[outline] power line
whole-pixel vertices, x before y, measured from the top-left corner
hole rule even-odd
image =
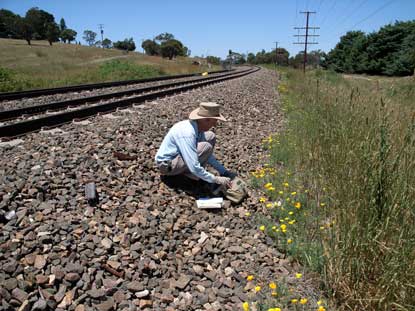
[[[375,15],[383,9],[389,5],[396,0],[390,0],[371,14],[357,23],[350,28],[353,28],[362,23],[371,17]]]
[[[309,24],[309,15],[312,14],[316,14],[316,12],[304,11],[306,12],[299,12],[302,14],[306,14],[306,26],[304,27],[295,27],[293,28],[298,30],[298,34],[293,37],[298,37],[298,39],[301,37],[305,37],[305,42],[294,42],[294,44],[304,44],[304,53],[303,70],[304,74],[305,72],[307,60],[307,45],[310,44],[318,44],[318,42],[308,42],[308,37],[312,37],[314,41],[314,37],[318,37],[320,35],[310,35],[309,32],[310,29],[314,31],[316,29],[320,29],[320,27],[310,27]],[[300,30],[302,30],[305,29],[305,35],[301,34],[299,34]]]
[[[319,11],[323,2],[324,2],[324,0],[320,0],[320,2],[316,11]]]
[[[321,25],[322,27],[325,22],[327,18],[331,13],[331,12],[334,8],[336,5],[336,0],[334,0],[332,5],[325,16],[320,25]]]
[[[297,24],[297,20],[298,10],[298,0],[296,0],[295,14],[294,25]]]
[[[351,13],[346,15],[345,18],[344,18],[336,25],[338,26],[343,25],[347,19],[351,17],[354,13],[358,12],[361,7],[370,0],[363,0],[359,5],[351,10]]]
[[[275,71],[277,68],[277,63],[278,55],[277,51],[278,43],[277,41],[273,42],[275,43],[275,51],[276,55],[275,64]]]
[[[103,34],[104,32],[103,28],[104,24],[98,24],[100,30],[101,36],[101,45],[103,48]]]
[[[389,5],[396,0],[390,0],[377,9],[367,16],[358,22],[353,25],[354,26],[348,27],[351,30],[362,23],[378,13]],[[331,38],[336,37],[334,36],[339,37],[345,32],[340,32],[342,33],[338,33],[330,37]]]

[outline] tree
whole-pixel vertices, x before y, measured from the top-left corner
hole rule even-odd
[[[93,46],[95,43],[95,39],[97,35],[98,34],[90,30],[85,30],[83,34],[83,39],[87,42],[89,46]]]
[[[60,30],[61,32],[67,29],[66,23],[64,19],[65,18],[61,18],[60,23]]]
[[[166,33],[159,34],[159,35],[155,37],[154,41],[159,41],[160,43],[160,44],[167,41],[172,40],[174,39],[174,35],[166,32]]]
[[[327,56],[325,52],[320,50],[316,50],[309,52],[307,55],[307,64],[311,66],[316,67],[321,66],[321,64],[325,62],[326,56]]]
[[[2,9],[0,11],[0,38],[17,38],[18,36],[16,32],[15,25],[17,20],[21,18],[21,17],[8,10]]]
[[[117,49],[124,50],[128,52],[129,51],[134,51],[136,48],[135,42],[134,42],[133,38],[128,38],[130,39],[125,39],[124,41],[120,41],[114,42],[113,47]]]
[[[68,28],[62,31],[61,30],[60,37],[61,39],[65,44],[67,40],[69,44],[70,43],[76,39],[77,33],[75,30],[69,29]]]
[[[34,31],[32,25],[25,19],[27,18],[20,18],[16,19],[14,27],[18,38],[20,39],[24,39],[27,41],[28,45],[31,45],[31,39],[32,41]]]
[[[247,61],[248,63],[253,64],[255,63],[255,55],[252,53],[248,53],[247,57]]]
[[[160,55],[160,47],[155,41],[147,39],[148,40],[143,41],[141,46],[144,50],[147,55],[151,55],[152,56],[156,55]]]
[[[46,37],[50,45],[52,45],[53,42],[55,42],[59,41],[60,30],[58,25],[56,23],[52,23],[48,25],[46,33]]]
[[[340,42],[336,45],[334,49],[329,52],[327,59],[327,64],[329,68],[339,72],[359,73],[364,71],[367,66],[366,61],[363,67],[361,62],[364,57],[366,52],[367,38],[365,34],[361,31],[350,31],[340,38]]]
[[[174,39],[170,39],[172,40],[165,41],[161,43],[160,48],[162,58],[166,57],[170,60],[177,56],[185,56],[184,52],[183,45],[180,41]]]
[[[31,26],[34,32],[33,35],[33,39],[38,40],[42,40],[46,39],[46,34],[48,25],[51,24],[55,23],[55,20],[53,15],[36,7],[35,7],[33,8],[32,8],[27,11],[25,16],[26,20]]]
[[[350,31],[346,35],[341,37],[339,42],[334,49],[330,51],[324,64],[330,68],[340,72],[355,73],[363,73],[383,75],[411,75],[415,66],[414,53],[415,45],[414,41],[415,37],[415,21],[401,22],[396,21],[395,24],[390,24],[382,27],[379,31],[371,33],[367,35],[360,31]]]
[[[218,65],[220,65],[220,59],[219,57],[211,56],[207,56],[206,59],[207,62],[211,64]]]
[[[102,46],[103,48],[107,48],[108,49],[112,47],[112,41],[110,39],[106,38],[102,41]]]
[[[304,51],[302,51],[293,57],[289,58],[289,65],[295,68],[299,68],[303,66],[304,56]]]
[[[276,56],[276,60],[275,61],[277,65],[288,66],[289,62],[289,52],[284,48],[277,48]],[[275,52],[275,51],[276,50],[272,51]]]

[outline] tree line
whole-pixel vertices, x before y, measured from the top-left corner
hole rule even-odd
[[[323,65],[327,68],[332,69],[338,72],[377,75],[400,76],[411,75],[414,73],[415,63],[415,21],[402,22],[396,21],[395,23],[384,26],[379,31],[367,34],[361,31],[350,31],[340,38],[340,42],[329,52]]]
[[[288,51],[284,48],[278,48],[267,52],[263,49],[256,53],[250,53],[244,54],[229,50],[228,56],[226,58],[225,62],[235,64],[242,64],[246,63],[253,64],[276,64],[280,66],[291,66],[297,68],[303,66],[304,52],[300,52],[296,55],[291,57]],[[321,66],[324,62],[327,56],[326,53],[320,50],[316,50],[307,53],[307,64],[314,67]]]
[[[61,41],[70,43],[75,40],[77,33],[76,31],[67,27],[64,18],[61,19],[59,25],[56,23],[53,15],[36,7],[28,10],[23,18],[11,11],[3,9],[0,10],[0,38],[23,39],[30,45],[32,40],[47,40],[51,46],[53,42]]]

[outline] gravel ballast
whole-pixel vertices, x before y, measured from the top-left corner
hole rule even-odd
[[[174,123],[187,117],[200,101],[215,101],[224,106],[223,114],[230,120],[216,127],[217,141],[215,153],[228,169],[239,172],[242,177],[249,181],[249,173],[263,163],[261,139],[281,129],[283,121],[278,107],[277,78],[273,72],[265,69],[248,76],[151,102],[121,111],[62,126],[57,130],[35,133],[22,137],[15,144],[0,144],[0,206],[2,218],[0,240],[0,308],[26,310],[240,310],[251,289],[245,277],[251,273],[264,282],[286,277],[289,283],[299,282],[290,276],[297,268],[273,247],[273,241],[260,232],[251,217],[244,216],[248,211],[252,214],[263,211],[256,193],[251,189],[249,198],[238,206],[230,206],[216,212],[200,210],[195,207],[195,199],[182,192],[172,190],[162,183],[153,163],[155,154],[165,134]],[[85,185],[91,182],[95,183],[99,198],[98,204],[90,207],[85,198]],[[121,161],[113,156],[114,151],[136,156],[137,160]]]

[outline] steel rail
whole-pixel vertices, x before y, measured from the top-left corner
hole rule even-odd
[[[141,93],[154,91],[162,88],[179,86],[193,81],[206,80],[213,79],[218,76],[217,74],[213,76],[204,77],[189,81],[182,81],[153,86],[144,87],[137,89],[130,90],[118,92],[115,92],[104,94],[68,100],[46,104],[37,105],[29,107],[20,108],[8,110],[0,111],[0,121],[5,121],[14,119],[20,117],[24,115],[31,115],[53,110],[57,110],[69,107],[74,107],[82,105],[88,103],[96,102],[102,100],[126,96]],[[219,74],[219,76],[224,76],[233,74],[228,72],[227,73]]]
[[[143,83],[160,81],[183,78],[202,75],[202,73],[196,73],[194,74],[189,74],[173,75],[163,76],[143,79],[139,79],[119,81],[98,83],[77,85],[65,87],[50,88],[42,89],[29,90],[25,91],[9,92],[0,93],[0,101],[11,100],[36,97],[46,95],[51,95],[55,94],[64,93],[87,90],[104,88],[118,86]],[[207,72],[210,74],[221,73],[229,71],[230,70],[222,70],[218,71]]]
[[[161,91],[129,98],[122,100],[107,103],[65,112],[32,120],[28,120],[3,126],[0,127],[0,137],[9,139],[15,137],[28,133],[40,130],[46,127],[55,127],[70,122],[75,119],[83,119],[94,115],[98,113],[104,113],[116,110],[118,108],[122,108],[127,107],[134,103],[140,103],[176,93],[181,92],[200,87],[244,76],[259,70],[261,68],[258,67],[244,72],[205,81],[198,82],[190,85],[181,86]]]

